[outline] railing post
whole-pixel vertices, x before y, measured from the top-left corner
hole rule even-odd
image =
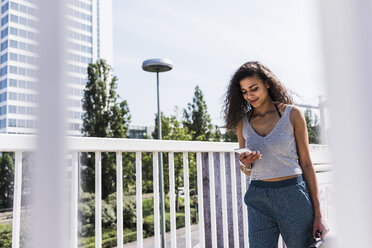
[[[137,246],[138,248],[142,248],[143,246],[143,227],[142,206],[142,156],[141,152],[136,152],[136,203],[137,223]]]
[[[170,206],[170,217],[171,237],[171,246],[169,247],[177,247],[177,243],[176,224],[176,217],[175,200],[176,202],[175,195],[175,183],[174,176],[175,178],[174,163],[174,154],[173,152],[169,152],[168,156],[169,164],[169,184],[170,190],[169,188]]]
[[[79,188],[78,183],[78,152],[74,151],[72,154],[71,173],[71,244],[70,248],[77,248],[78,246],[78,192]]]
[[[116,176],[117,182],[116,180],[117,188],[117,247],[119,248],[123,248],[123,182],[122,157],[122,153],[120,152],[116,152]]]
[[[157,152],[153,152],[153,185],[154,205],[154,232],[155,240],[154,247],[156,247],[157,248],[161,246],[160,231],[160,217],[159,192],[159,162],[158,157],[159,159],[159,153]]]
[[[216,217],[216,210],[215,191],[215,187],[214,168],[214,163],[213,152],[209,152],[208,155],[209,172],[209,176],[210,188],[209,187],[210,193],[210,204],[211,228],[212,246],[213,248],[217,247],[217,236]]]
[[[234,229],[233,227],[234,233],[234,247],[238,247],[240,246],[239,241],[239,235],[238,216],[238,206],[237,202],[238,198],[236,197],[237,195],[237,184],[236,172],[235,155],[234,153],[230,153],[230,160],[231,172],[232,196],[233,216],[233,223]]]
[[[203,181],[202,162],[201,154],[199,151],[196,155],[197,161],[197,170],[198,198],[199,228],[199,235],[200,247],[205,247],[205,243],[204,220],[204,207],[203,188]]]
[[[101,152],[95,152],[95,248],[101,248],[102,246],[102,167]]]
[[[20,221],[21,207],[22,185],[22,151],[16,151],[15,154],[15,165],[14,186],[13,207],[13,213],[12,234],[12,248],[19,248],[20,246]]]
[[[244,197],[247,190],[247,182],[248,178],[245,173],[241,173],[241,189],[242,195],[241,199],[242,207],[243,221],[244,245],[245,246],[249,245],[248,244],[248,211],[246,206],[244,202]]]
[[[204,215],[204,231],[205,235],[203,239],[205,243],[205,247],[211,247],[212,245],[211,223],[211,213],[210,208],[211,204],[210,199],[211,199],[210,190],[209,166],[209,154],[205,152],[206,153],[202,153],[202,182],[203,186],[201,190],[203,190],[203,203],[204,207],[203,211]]]
[[[223,222],[222,220],[223,226],[223,247],[229,247],[228,233],[228,229],[227,210],[227,202],[226,197],[227,199],[226,192],[227,189],[226,184],[226,173],[225,154],[222,152],[219,153],[220,157],[220,177],[221,185],[222,205],[222,216]]]
[[[183,152],[183,161],[184,181],[184,186],[185,214],[185,225],[186,237],[185,235],[186,243],[186,248],[191,248],[191,236],[190,217],[190,202],[189,183],[189,171],[188,154],[187,152]]]

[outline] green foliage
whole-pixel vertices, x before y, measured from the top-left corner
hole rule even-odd
[[[14,164],[12,155],[9,153],[2,153],[0,159],[0,208],[11,208],[13,204],[13,200],[14,180]]]
[[[12,225],[10,224],[0,224],[0,247],[6,248],[10,248],[12,243]]]
[[[236,131],[231,130],[227,130],[223,136],[223,141],[226,142],[238,142],[237,135],[236,136]]]
[[[82,192],[80,199],[79,209],[79,213],[81,222],[81,236],[84,237],[94,235],[95,215],[95,195],[91,193]],[[116,194],[117,193],[113,193],[108,196],[107,200],[102,200],[102,227],[104,228],[115,229],[117,221],[116,214],[117,209]],[[136,228],[136,204],[135,195],[128,195],[129,192],[123,191],[123,212],[124,226],[128,228]]]
[[[117,77],[112,75],[111,74],[111,67],[103,60],[99,60],[95,63],[88,64],[88,81],[84,92],[83,105],[84,112],[83,117],[83,132],[86,136],[99,137],[114,137],[121,138],[126,137],[131,116],[130,115],[128,106],[125,100],[119,103],[117,101],[120,96],[116,93],[117,85]]]
[[[95,217],[95,198],[94,194],[82,192],[80,200],[79,208],[79,212],[81,224],[80,229],[81,236],[84,237],[94,235]],[[102,203],[102,228],[116,228],[116,213],[113,205],[109,204],[103,200]]]
[[[102,246],[103,248],[107,248],[116,247],[117,245],[117,231],[115,230],[105,230],[105,228],[102,232]],[[95,246],[95,237],[93,236],[94,237],[83,238],[79,239],[79,247],[82,248],[94,248]],[[137,236],[137,232],[136,231],[124,230],[123,238],[125,243],[136,241]]]
[[[88,81],[84,92],[83,105],[84,112],[83,117],[83,133],[85,136],[96,137],[121,138],[125,138],[128,128],[131,116],[129,110],[128,104],[125,100],[118,102],[119,96],[116,92],[117,86],[117,78],[111,74],[111,67],[103,60],[99,60],[95,63],[88,64]],[[114,153],[102,153],[102,196],[104,200],[111,193],[115,192],[116,172],[116,157]],[[85,192],[94,192],[95,177],[94,176],[95,167],[94,156],[91,154],[83,153],[82,162],[84,165],[82,171],[82,187]],[[133,162],[134,155],[123,155],[123,174],[133,175],[134,167]],[[133,177],[124,180],[125,188],[134,183]]]
[[[309,109],[305,111],[305,116],[306,124],[308,132],[308,137],[310,145],[311,144],[319,144],[320,142],[320,126],[319,121],[317,115],[313,113],[313,112]]]
[[[127,191],[123,191],[123,212],[124,226],[128,228],[135,228],[136,226],[136,196]],[[115,214],[114,216],[115,222],[117,221],[116,216],[117,206],[117,202],[116,198],[118,194],[114,193],[108,196],[108,198],[107,203],[114,208]]]
[[[212,133],[213,126],[211,122],[210,116],[207,111],[207,106],[204,100],[204,97],[202,92],[198,86],[196,86],[193,98],[191,103],[189,103],[187,109],[184,109],[183,114],[184,119],[183,124],[191,135],[193,140],[205,141],[209,141],[213,136],[213,131]]]

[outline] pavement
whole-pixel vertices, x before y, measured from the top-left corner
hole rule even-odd
[[[199,226],[197,224],[195,225],[191,225],[191,237],[192,247],[199,247],[199,234],[198,230]],[[186,247],[185,234],[185,228],[180,228],[176,230],[177,236],[177,246],[180,247]],[[143,248],[153,248],[154,246],[154,237],[148,237],[143,240]],[[137,241],[133,242],[124,244],[123,248],[137,248]],[[166,247],[171,247],[170,244],[170,232],[166,232]]]

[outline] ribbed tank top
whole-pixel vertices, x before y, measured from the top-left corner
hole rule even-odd
[[[302,174],[302,170],[298,162],[298,157],[295,139],[294,135],[294,131],[290,122],[289,117],[292,107],[291,105],[287,105],[283,114],[276,125],[269,134],[263,137],[257,134],[250,124],[246,114],[243,118],[243,135],[246,147],[254,151],[259,151],[262,155],[261,159],[255,161],[252,166],[251,179],[254,180],[268,179],[289,176],[298,174]]]

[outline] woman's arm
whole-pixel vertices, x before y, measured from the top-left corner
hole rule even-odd
[[[236,132],[239,144],[239,148],[244,148],[245,146],[245,140],[242,133],[243,125],[243,120],[239,121],[237,125]],[[249,171],[245,170],[244,166],[241,165],[240,168],[242,172],[249,176],[250,176],[251,172],[252,171]],[[242,153],[241,157],[243,155]]]
[[[251,167],[252,163],[260,158],[261,156],[260,152],[254,151],[250,154],[244,153],[240,155],[240,161],[246,166],[241,165],[240,168],[242,171],[244,173],[249,176],[250,176],[251,172],[250,170],[245,170],[247,167],[247,169]],[[243,123],[241,120],[237,125],[237,135],[239,144],[239,148],[244,148],[245,146],[245,140],[242,131],[243,127]]]
[[[293,107],[290,116],[290,120],[294,130],[295,137],[299,162],[303,172],[303,175],[309,189],[310,196],[312,200],[314,209],[314,224],[313,233],[314,237],[317,230],[322,230],[322,237],[328,232],[328,228],[326,226],[323,222],[320,206],[319,194],[318,185],[313,165],[310,156],[308,139],[308,135],[305,118],[301,111],[297,107]]]

